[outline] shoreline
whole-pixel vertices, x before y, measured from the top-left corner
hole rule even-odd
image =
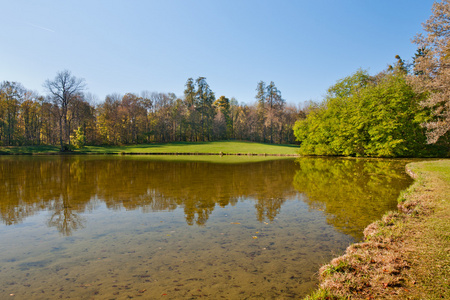
[[[372,299],[437,299],[450,298],[450,279],[447,279],[450,268],[450,234],[448,230],[450,226],[450,160],[434,160],[409,163],[405,168],[406,173],[414,180],[413,184],[399,195],[398,203],[398,210],[387,212],[381,219],[367,226],[364,231],[364,241],[350,245],[343,254],[320,268],[319,273],[319,288],[304,299],[309,300]],[[443,248],[447,253],[441,254]]]
[[[45,152],[41,153],[0,153],[0,156],[4,155],[5,156],[28,155],[29,156],[54,155],[108,155],[162,155],[185,156],[202,156],[200,155],[209,156],[263,156],[267,156],[290,157],[300,157],[300,154],[281,154],[259,153],[215,153],[183,152],[117,152],[92,153],[80,152]]]

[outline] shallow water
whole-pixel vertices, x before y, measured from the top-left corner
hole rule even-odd
[[[404,172],[405,160],[365,160],[306,158],[295,161],[291,159],[261,161],[257,158],[195,158],[202,161],[175,161],[162,157],[72,157],[0,157],[0,299],[57,299],[62,298],[85,299],[127,299],[131,298],[162,299],[198,298],[235,299],[299,298],[312,290],[317,283],[317,272],[321,264],[342,253],[349,244],[361,240],[363,228],[390,209],[395,209],[398,194],[412,182]]]

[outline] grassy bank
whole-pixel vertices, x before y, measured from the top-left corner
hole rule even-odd
[[[189,142],[162,143],[121,146],[87,146],[81,149],[76,150],[72,153],[79,154],[173,154],[177,153],[182,154],[217,154],[237,154],[246,155],[250,154],[259,155],[297,155],[298,146],[294,145],[282,145],[235,141],[219,141],[217,142],[197,142],[193,143]],[[0,154],[55,154],[59,153],[59,148],[54,146],[24,146],[22,147],[0,147]]]
[[[402,195],[399,200],[399,211],[386,214],[381,220],[368,226],[365,231],[365,242],[352,245],[347,249],[344,255],[333,260],[329,264],[322,267],[319,272],[320,280],[320,289],[305,299],[443,299],[450,299],[450,160],[441,160],[412,163],[407,165],[407,171],[415,180],[414,184],[406,191]]]

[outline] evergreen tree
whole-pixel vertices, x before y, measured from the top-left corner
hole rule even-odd
[[[266,126],[265,124],[267,116],[266,101],[266,85],[264,81],[260,81],[257,85],[256,92],[257,90],[257,94],[255,97],[257,101],[257,121],[258,131],[260,135],[262,140],[260,141],[265,142],[266,140]]]

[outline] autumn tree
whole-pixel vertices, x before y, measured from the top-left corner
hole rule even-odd
[[[120,144],[120,127],[121,121],[119,115],[118,109],[122,96],[118,94],[112,94],[106,96],[104,102],[97,106],[96,112],[97,118],[97,127],[100,137],[100,144]]]
[[[41,144],[54,145],[59,144],[59,137],[58,128],[59,124],[58,109],[51,101],[47,99],[41,101],[40,112],[39,116],[40,118],[41,140]]]
[[[176,123],[174,119],[177,116],[174,113],[174,109],[177,98],[175,94],[171,93],[167,94],[163,93],[153,93],[152,97],[156,112],[156,116],[155,131],[158,135],[157,137],[158,141],[165,142],[175,141],[176,127]]]
[[[231,110],[230,99],[226,98],[225,96],[221,96],[213,103],[217,110],[217,113],[214,119],[214,125],[215,137],[218,139],[226,139],[231,137],[232,133],[232,127]]]
[[[266,139],[266,131],[268,131],[270,144],[274,142],[275,135],[282,129],[283,125],[281,120],[282,118],[282,111],[286,101],[281,97],[281,93],[272,81],[267,86],[264,81],[259,81],[256,88],[257,94],[255,97],[257,101],[257,129],[264,143]]]
[[[4,145],[12,145],[16,144],[17,140],[17,134],[18,127],[20,106],[25,94],[26,90],[20,83],[4,81],[0,86],[0,139]]]
[[[0,87],[0,145],[35,145],[44,144],[61,146],[61,151],[65,151],[76,144],[80,146],[87,144],[136,144],[150,142],[195,141],[208,141],[228,139],[236,139],[252,141],[270,141],[274,143],[292,143],[292,127],[298,111],[294,106],[286,108],[280,92],[272,82],[268,85],[261,81],[258,86],[259,92],[256,104],[239,104],[236,99],[223,96],[216,99],[205,78],[201,76],[195,80],[189,78],[186,83],[183,100],[172,93],[143,92],[140,94],[128,93],[124,95],[114,94],[106,96],[104,102],[94,105],[95,95],[83,92],[85,85],[84,80],[73,77],[69,71],[58,72],[53,81],[47,80],[44,85],[48,92],[46,98],[27,90],[18,83],[4,81]]]
[[[450,0],[444,0],[439,2],[435,2],[432,7],[432,14],[428,20],[423,24],[424,34],[419,34],[415,37],[414,41],[419,47],[418,55],[414,58],[414,75],[410,77],[410,81],[417,92],[424,93],[426,97],[422,104],[424,107],[428,107],[433,113],[433,118],[424,124],[427,129],[427,133],[428,143],[436,143],[450,132]]]
[[[81,94],[77,94],[69,104],[67,111],[67,124],[68,130],[70,134],[70,142],[72,142],[72,137],[76,136],[75,130],[81,131],[88,137],[90,142],[93,142],[95,139],[95,113],[94,108],[88,101],[84,94],[79,93]]]
[[[78,78],[72,75],[70,71],[66,70],[57,73],[53,80],[46,80],[43,86],[49,92],[51,99],[57,110],[59,121],[59,134],[61,151],[65,151],[64,142],[68,142],[70,146],[70,132],[68,114],[69,106],[84,89],[85,87],[84,79]]]
[[[32,92],[28,91],[24,94],[24,99],[20,106],[20,121],[22,129],[22,136],[23,144],[30,145],[39,145],[41,142],[41,132],[42,124],[43,120],[41,115],[42,111],[42,105],[44,98]]]

